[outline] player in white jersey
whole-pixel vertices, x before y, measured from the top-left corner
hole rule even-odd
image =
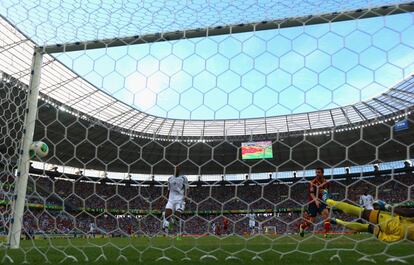
[[[216,228],[216,223],[213,222],[211,225],[211,233],[209,234],[216,235],[216,230],[217,226]]]
[[[182,222],[181,215],[185,208],[185,200],[187,193],[188,185],[188,181],[186,177],[180,174],[180,168],[176,166],[174,176],[171,176],[168,180],[168,188],[169,192],[168,201],[166,206],[164,219],[163,222],[163,229],[168,230],[170,224],[171,218],[173,213],[180,221],[180,231],[182,227]]]
[[[256,216],[252,210],[248,215],[249,221],[249,230],[252,235],[254,232],[254,230],[256,226]]]
[[[360,198],[359,205],[368,210],[374,210],[373,204],[374,202],[374,200],[372,196],[368,194],[368,191],[365,191],[363,195],[360,196]]]
[[[96,227],[95,223],[90,223],[89,226],[89,236],[94,237],[96,236]]]

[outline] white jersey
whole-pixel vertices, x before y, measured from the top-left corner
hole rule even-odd
[[[372,210],[374,209],[373,206],[374,199],[373,198],[371,195],[362,195],[360,198],[360,205],[364,208],[368,210]]]
[[[215,234],[216,230],[216,224],[214,223],[212,223],[212,227],[211,225],[212,229],[211,233],[214,234]]]
[[[255,218],[256,220],[256,215],[252,213],[250,213],[249,215],[248,213],[249,223],[249,227],[255,227],[256,223]]]
[[[256,217],[256,215],[252,213],[251,213],[249,214],[248,215],[249,221],[255,221]]]
[[[89,231],[91,232],[95,232],[96,228],[96,227],[94,223],[90,223],[89,227]]]
[[[184,176],[180,176],[174,177],[176,176],[171,176],[168,180],[169,197],[168,200],[171,201],[180,201],[184,200],[185,193],[188,188],[188,181],[186,177]]]

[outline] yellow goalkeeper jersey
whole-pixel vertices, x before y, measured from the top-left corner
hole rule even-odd
[[[390,213],[378,211],[376,223],[375,220],[369,220],[378,224],[375,229],[374,232],[378,239],[384,241],[388,242],[392,242],[402,240],[406,238],[414,241],[414,218],[408,218],[396,215],[391,215]]]

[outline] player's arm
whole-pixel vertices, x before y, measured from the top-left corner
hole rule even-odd
[[[383,201],[379,201],[381,200],[373,202],[378,205],[380,206],[378,207],[382,210],[390,211],[403,217],[407,217],[410,218],[414,217],[414,208],[409,208],[404,206],[404,203],[394,205],[388,204]]]
[[[406,217],[414,217],[414,208],[411,208],[401,207],[398,206],[394,208],[394,213],[395,213],[401,216]]]
[[[319,206],[320,204],[318,199],[316,195],[317,190],[315,186],[311,183],[309,183],[309,190],[310,198],[311,196],[313,203],[314,201],[316,205],[319,209]]]
[[[313,203],[314,201],[316,205],[319,209],[320,204],[318,199],[312,192],[310,195],[313,200]]]

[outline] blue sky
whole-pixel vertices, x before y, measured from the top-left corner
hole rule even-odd
[[[413,15],[409,13],[400,15],[292,28],[183,40],[59,54],[57,58],[85,78],[111,95],[136,108],[154,115],[173,118],[213,119],[248,118],[306,112],[350,104],[379,95],[414,71],[414,34]]]
[[[256,22],[323,14],[376,7],[393,5],[402,1],[388,0],[350,0],[346,1],[330,0],[193,0],[189,1],[179,0],[139,0],[42,0],[1,0],[0,5],[0,14],[6,17],[16,26],[25,33],[39,45],[112,38],[189,29],[210,27],[233,24]]]

